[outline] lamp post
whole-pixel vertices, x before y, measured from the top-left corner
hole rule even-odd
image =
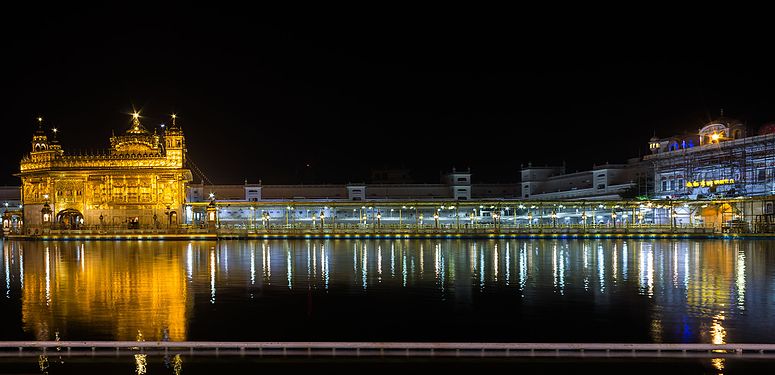
[[[423,224],[423,222],[424,217],[423,213],[420,213],[418,217],[418,224],[421,228]]]
[[[527,219],[528,217],[528,226],[531,227],[532,227],[533,221],[533,216],[532,212],[528,212]]]
[[[376,216],[377,220],[377,227],[380,228],[381,226],[381,218],[382,216],[380,211],[378,211]]]
[[[292,207],[288,206],[286,208],[286,228],[289,224],[289,219],[291,208]]]
[[[317,224],[316,226],[317,220],[317,216],[315,212],[313,212],[311,216],[312,220],[312,225],[313,229],[316,228]]]
[[[583,228],[586,228],[587,220],[587,216],[585,211],[584,211],[581,216],[581,219]]]
[[[500,215],[498,212],[493,212],[492,214],[494,227],[497,228],[498,228],[498,226]]]
[[[320,219],[321,229],[325,228],[324,227],[325,214],[324,211],[321,211],[319,217],[320,215]]]
[[[434,213],[435,228],[438,229],[439,227],[439,209],[437,209]]]
[[[612,210],[612,214],[611,215],[612,219],[613,227],[616,228],[616,224],[617,216],[616,212]]]
[[[550,216],[551,216],[553,227],[556,227],[556,223],[557,215],[556,211],[552,211]]]

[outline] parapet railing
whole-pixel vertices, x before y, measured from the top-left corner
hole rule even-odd
[[[381,225],[363,224],[328,224],[322,225],[295,224],[258,226],[225,224],[216,227],[206,228],[190,226],[163,228],[145,228],[129,229],[118,227],[85,226],[77,229],[65,229],[38,227],[29,227],[22,233],[29,236],[55,236],[59,235],[72,236],[159,236],[170,235],[195,236],[200,235],[239,236],[286,235],[290,236],[331,235],[460,235],[510,235],[557,234],[564,235],[589,234],[593,235],[622,234],[696,234],[700,235],[718,233],[717,229],[711,226],[693,225],[635,224],[623,226],[601,225],[518,225],[508,224],[500,225],[484,224],[459,226],[451,225],[420,225],[408,224],[404,225],[392,224]]]
[[[28,356],[44,354],[77,356],[90,355],[114,356],[140,354],[167,354],[214,355],[303,356],[362,356],[379,357],[388,356],[445,357],[484,357],[545,356],[568,357],[578,356],[621,357],[742,357],[775,358],[775,344],[759,344],[741,343],[737,344],[631,343],[488,343],[466,342],[217,342],[187,341],[181,342],[153,341],[0,341],[0,356]]]

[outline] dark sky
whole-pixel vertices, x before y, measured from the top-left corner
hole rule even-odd
[[[589,169],[594,163],[619,162],[644,154],[649,136],[695,131],[724,107],[725,115],[746,121],[752,130],[775,118],[775,71],[772,60],[773,43],[753,36],[770,35],[746,26],[713,29],[667,20],[673,29],[660,20],[601,19],[492,13],[424,16],[300,17],[261,10],[161,9],[137,10],[93,9],[30,15],[20,11],[17,22],[5,22],[2,27],[2,141],[0,184],[17,184],[18,161],[26,151],[39,114],[49,126],[58,126],[64,150],[107,149],[110,133],[128,128],[132,106],[142,110],[143,122],[149,129],[167,120],[168,113],[177,112],[186,135],[190,157],[214,183],[240,183],[246,178],[271,183],[338,183],[368,180],[372,169],[400,167],[411,169],[418,182],[437,182],[440,170],[471,167],[475,181],[515,182],[521,163],[567,163],[569,170]]]

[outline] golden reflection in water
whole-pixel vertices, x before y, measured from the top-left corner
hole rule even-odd
[[[172,361],[174,374],[176,375],[180,375],[182,371],[182,366],[183,362],[182,358],[180,354],[176,354]]]
[[[42,373],[47,374],[48,372],[47,370],[49,366],[47,356],[43,355],[39,355],[38,362],[39,368],[41,372]]]
[[[135,369],[135,373],[139,375],[141,375],[146,374],[147,370],[147,355],[145,354],[135,354],[134,356],[136,368]]]
[[[725,328],[722,326],[722,322],[725,320],[723,313],[721,313],[715,316],[714,316],[711,328],[711,336],[712,344],[719,345],[725,344],[726,332]]]
[[[711,360],[711,364],[716,370],[721,371],[723,371],[725,367],[725,359],[723,358],[714,358],[712,359]],[[723,375],[720,371],[718,375]]]
[[[36,340],[51,340],[54,331],[66,332],[67,326],[80,325],[110,327],[113,340],[134,340],[137,332],[142,330],[151,341],[167,339],[177,341],[186,340],[186,321],[189,304],[184,262],[180,257],[182,253],[175,248],[162,249],[156,246],[113,247],[112,243],[98,243],[83,253],[76,244],[41,245],[36,249],[33,244],[24,254],[24,266],[27,279],[22,292],[22,318],[24,330],[33,333]]]

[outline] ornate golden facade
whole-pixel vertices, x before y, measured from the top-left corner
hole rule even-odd
[[[185,139],[181,128],[177,126],[173,115],[173,125],[161,136],[146,130],[140,122],[138,114],[134,114],[131,126],[123,135],[110,137],[110,148],[108,152],[94,155],[67,155],[56,139],[55,129],[51,140],[40,125],[33,136],[30,153],[21,160],[19,177],[22,181],[22,197],[25,223],[33,226],[48,225],[47,218],[54,227],[78,228],[84,226],[164,227],[182,222],[183,208],[187,184],[192,180],[191,172],[185,168]],[[51,216],[44,219],[44,207],[51,210]]]

